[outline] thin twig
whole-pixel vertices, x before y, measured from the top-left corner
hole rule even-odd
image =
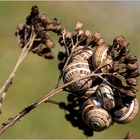
[[[9,119],[8,122],[2,124],[4,125],[0,128],[0,134],[3,134],[7,129],[11,127],[19,121],[32,110],[35,108],[36,108],[42,104],[42,103],[46,102],[52,97],[61,91],[65,88],[74,83],[77,81],[88,78],[93,77],[98,77],[102,79],[106,82],[107,81],[101,76],[104,75],[113,75],[116,73],[93,73],[95,72],[91,73],[90,75],[78,78],[71,81],[63,85],[58,87],[59,88],[54,89],[51,91],[46,95],[42,97],[33,103],[22,110],[18,115],[14,117]],[[115,86],[108,82],[107,83],[109,84],[115,88],[121,91],[120,89],[119,89]]]
[[[98,76],[97,77],[102,75],[105,73],[99,73],[95,74],[97,73],[93,73],[89,75],[84,77],[78,78],[67,83],[59,87],[58,88],[53,90],[49,92],[50,93],[46,95],[36,101],[27,107],[22,110],[18,115],[14,117],[9,119],[8,122],[4,123],[3,124],[3,125],[0,129],[0,134],[3,134],[7,129],[11,127],[23,118],[25,118],[23,117],[29,113],[29,112],[35,108],[36,108],[43,103],[48,101],[51,97],[55,95],[61,91],[65,88],[73,83],[75,83],[77,81],[87,78],[94,76]]]
[[[64,45],[67,55],[69,55],[69,51],[66,44],[65,35],[65,29],[62,34],[63,40],[64,41]]]
[[[59,103],[53,100],[46,100],[48,101],[44,103],[49,103],[59,106]]]
[[[0,90],[0,109],[1,107],[3,102],[7,93],[7,92],[11,85],[16,74],[16,72],[22,61],[24,60],[32,46],[33,43],[36,35],[34,33],[34,31],[33,31],[29,40],[22,50],[20,55],[13,70],[12,71],[6,81],[3,85]]]

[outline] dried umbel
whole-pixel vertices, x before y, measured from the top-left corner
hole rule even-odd
[[[111,115],[105,110],[100,107],[100,103],[99,103],[94,99],[91,98],[86,101],[84,103],[82,107],[82,113],[83,121],[90,127],[95,131],[101,131],[106,129],[110,127],[113,123]]]
[[[82,77],[88,76],[91,72],[90,68],[89,67],[88,63],[77,62],[73,62],[69,64],[64,71],[63,75],[63,79],[64,83],[67,83],[71,81],[79,78]],[[82,94],[91,87],[92,82],[91,78],[85,78],[87,79],[83,79],[78,81],[74,83],[67,87],[73,92],[76,92],[78,94]]]
[[[112,54],[113,63],[111,69],[109,70],[112,74],[112,72],[116,72],[119,76],[122,82],[122,83],[117,87],[121,89],[120,95],[126,97],[125,101],[129,100],[129,101],[133,100],[136,96],[136,95],[137,77],[139,76],[138,65],[137,61],[137,57],[131,54],[131,52],[128,47],[129,44],[127,42],[123,36],[118,36],[113,40],[113,44],[114,45],[110,46],[110,51],[109,49],[111,56]],[[123,84],[124,82],[125,80],[125,84]]]
[[[16,35],[18,37],[19,45],[22,48],[26,45],[30,38],[33,29],[35,31],[36,37],[30,50],[31,51],[34,53],[38,54],[39,56],[43,56],[44,58],[51,59],[54,57],[51,50],[54,46],[54,44],[50,37],[49,32],[50,31],[54,32],[58,34],[62,34],[61,33],[63,29],[60,27],[60,23],[56,18],[54,19],[49,19],[48,16],[39,12],[39,8],[37,6],[33,6],[31,10],[31,12],[29,16],[27,16],[26,21],[26,23],[20,25],[19,24],[17,28]]]
[[[92,37],[94,41],[96,46],[100,46],[101,45],[106,44],[104,39],[100,33],[99,32],[95,32],[97,33],[94,33]]]
[[[124,105],[120,107],[114,111],[112,117],[113,115],[113,119],[115,122],[124,124],[129,122],[133,120],[136,116],[138,112],[139,108],[139,104],[137,98],[136,98],[128,105]]]
[[[99,101],[100,102],[102,107],[107,110],[109,110],[107,111],[111,110],[115,108],[115,103],[116,105],[114,94],[116,93],[113,93],[113,91],[111,87],[107,84],[105,83],[103,83],[99,85],[95,92],[96,93],[97,101]]]

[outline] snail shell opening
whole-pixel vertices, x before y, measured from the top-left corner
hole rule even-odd
[[[136,116],[138,112],[139,108],[139,104],[137,99],[135,98],[131,103],[129,106],[123,106],[123,107],[119,109],[114,111],[113,114],[113,118],[115,122],[124,124],[129,122],[133,120]]]
[[[113,123],[111,115],[105,110],[101,108],[98,107],[100,106],[97,101],[98,106],[99,105],[96,109],[96,104],[95,106],[96,102],[93,100],[92,102],[90,99],[90,103],[88,100],[86,103],[85,102],[82,108],[82,117],[84,122],[95,131],[101,131],[106,129],[110,127]]]
[[[81,63],[83,62],[76,63],[72,62],[74,63],[70,63],[65,70],[63,75],[63,79],[64,83],[67,83],[73,80],[75,80],[81,77],[83,77],[87,76],[91,73],[91,69],[90,71],[88,63]],[[90,88],[92,84],[92,82],[91,78],[85,78],[87,79],[83,79],[78,81],[74,83],[67,87],[72,91],[75,92],[84,92]]]

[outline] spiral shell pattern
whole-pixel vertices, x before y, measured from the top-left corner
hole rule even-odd
[[[82,117],[84,122],[95,131],[101,131],[110,127],[113,122],[112,119],[111,115],[105,110],[101,108],[100,107],[100,103],[98,102],[94,99],[95,100],[91,99],[89,99],[85,102],[84,103],[82,107]]]
[[[118,122],[116,123],[120,123],[124,124],[129,122],[133,120],[137,114],[139,109],[139,104],[137,99],[135,98],[131,103],[129,106],[124,106],[121,108],[114,111],[113,116],[114,121]]]
[[[71,59],[71,61],[76,62],[87,62],[87,64],[89,60],[93,53],[93,51],[92,50],[87,48],[88,49],[84,49],[84,47],[82,46],[78,46],[73,53]]]
[[[83,62],[76,63],[72,62],[74,63],[70,63],[65,70],[63,75],[63,79],[64,83],[67,83],[73,80],[75,80],[81,77],[83,77],[88,76],[91,72],[89,68],[89,67],[88,63],[81,63]],[[78,93],[82,92],[82,93],[91,87],[92,82],[91,78],[85,78],[87,79],[83,79],[78,81],[74,83],[67,87],[72,91],[75,92],[80,92]]]
[[[115,101],[114,94],[112,89],[108,84],[104,83],[103,83],[99,85],[96,91],[96,95],[97,99],[101,104],[103,108],[109,111],[110,110],[114,108],[115,108]]]

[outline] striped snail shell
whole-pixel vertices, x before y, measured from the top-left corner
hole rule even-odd
[[[111,64],[110,63],[112,62],[111,56],[110,55],[108,55],[108,49],[109,49],[109,46],[104,43],[104,44],[101,44],[101,45],[96,47],[95,51],[93,52],[93,56],[92,56],[92,63],[93,63],[93,65],[94,67],[97,68],[97,67],[102,67],[105,66],[104,68],[101,69],[104,72],[104,71],[108,71],[108,69],[111,67]],[[108,63],[109,65],[107,65]],[[107,66],[105,66],[106,64]]]
[[[124,106],[119,109],[115,110],[113,113],[113,119],[115,122],[124,124],[129,122],[133,120],[137,114],[139,109],[139,104],[137,99],[135,98],[128,106]]]
[[[104,83],[103,83],[99,85],[95,93],[96,93],[96,97],[97,99],[101,104],[103,108],[109,111],[110,110],[114,108],[115,108],[115,99],[114,94],[112,89],[108,84]]]
[[[89,58],[92,56],[93,52],[92,50],[88,48],[84,48],[84,46],[78,46],[78,48],[77,46],[72,54],[71,61],[78,62],[87,62],[88,63]]]
[[[89,68],[89,67],[88,63],[83,63],[81,62],[77,63],[73,62],[69,64],[64,71],[63,78],[64,83],[67,83],[73,80],[75,80],[81,77],[83,77],[88,76],[91,72]],[[83,93],[84,92],[91,87],[92,82],[91,78],[85,78],[87,79],[83,79],[78,81],[74,83],[67,87],[72,91],[75,92]]]
[[[86,96],[90,97],[95,95],[96,94],[95,91],[97,90],[98,86],[97,84],[96,86],[94,86],[88,89],[85,93]]]
[[[99,102],[96,99],[90,98],[86,101],[85,101],[82,107],[82,117],[84,122],[95,131],[101,131],[106,129],[110,127],[113,123],[111,115],[105,110],[99,107],[101,106]]]

